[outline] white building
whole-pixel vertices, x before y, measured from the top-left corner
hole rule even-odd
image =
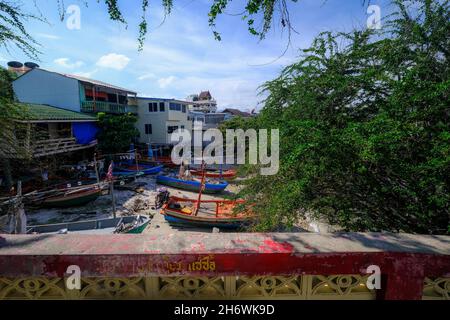
[[[209,91],[203,91],[199,94],[193,94],[187,97],[186,100],[190,102],[189,107],[189,111],[208,113],[215,113],[217,110],[217,104],[216,100],[212,97]]]
[[[138,119],[136,126],[140,133],[139,142],[143,143],[168,145],[172,144],[170,140],[170,134],[178,129],[184,129],[191,130],[191,123],[188,119],[188,102],[179,100],[171,99],[153,98],[137,97],[138,111]]]

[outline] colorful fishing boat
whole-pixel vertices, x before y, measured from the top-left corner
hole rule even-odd
[[[247,213],[234,214],[234,208],[238,205],[244,203],[244,200],[200,200],[200,205],[197,210],[198,200],[194,199],[187,199],[171,196],[166,204],[163,205],[161,212],[164,216],[166,221],[172,224],[180,224],[198,227],[234,229],[240,228],[251,223],[253,217]]]
[[[116,233],[137,234],[142,233],[149,223],[151,218],[139,215],[137,216],[128,216],[113,218],[109,218],[81,221],[64,223],[30,226],[27,227],[27,233],[30,234],[36,233],[41,234],[70,234],[74,233],[81,234],[111,234]]]
[[[52,195],[43,199],[40,206],[49,207],[70,207],[83,205],[96,199],[102,194],[102,190],[97,184],[91,187],[67,189],[57,193],[56,195]]]
[[[125,165],[120,165],[114,169],[113,175],[114,174],[138,173],[141,172],[145,175],[157,174],[158,173],[162,171],[163,167],[163,165],[154,166],[150,165],[143,164],[131,165],[127,164]]]
[[[114,183],[121,181],[129,182],[133,180],[137,177],[143,176],[145,174],[142,172],[137,172],[113,171],[112,176],[113,174],[114,179]]]
[[[149,158],[144,158],[144,161],[154,161],[163,165],[166,167],[171,168],[176,168],[178,165],[172,162],[172,160],[171,156],[155,156],[157,157]]]
[[[205,169],[205,177],[209,178],[213,178],[230,180],[235,178],[237,173],[237,171],[233,169],[224,170],[224,171],[213,169]],[[202,170],[192,169],[193,170],[190,170],[191,174],[195,176],[202,176],[203,172]]]
[[[172,196],[163,206],[160,213],[164,215],[166,221],[173,224],[180,224],[199,227],[234,229],[240,228],[251,223],[254,217],[250,209],[243,212],[235,212],[236,206],[245,204],[245,200],[201,200],[202,193],[206,190],[205,163],[203,162],[201,168],[202,174],[202,178],[200,182],[199,194],[197,199],[186,199]]]
[[[156,179],[157,183],[181,189],[190,191],[199,192],[201,187],[201,180],[185,180],[170,176],[162,175],[158,175]],[[203,192],[209,194],[219,193],[225,190],[228,185],[227,181],[220,181],[217,183],[206,182],[204,188]]]

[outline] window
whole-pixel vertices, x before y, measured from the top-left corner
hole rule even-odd
[[[165,111],[165,103],[164,102],[160,102],[159,105],[160,110],[158,111],[163,112]]]
[[[185,126],[183,125],[181,125],[181,129],[185,129]]]
[[[185,113],[186,113],[186,105],[182,105],[182,112]]]
[[[167,132],[169,133],[167,134],[171,134],[175,131],[178,130],[178,126],[168,126]]]
[[[127,96],[121,95],[119,95],[119,99],[118,103],[121,104],[127,104]]]
[[[169,105],[169,109],[173,111],[181,111],[181,104],[177,103],[170,103]]]
[[[152,124],[145,124],[145,134],[152,134]]]
[[[118,103],[118,98],[116,94],[112,94],[108,93],[107,96],[107,101],[113,103]]]
[[[158,104],[157,102],[152,102],[148,104],[148,111],[151,112],[157,112]]]

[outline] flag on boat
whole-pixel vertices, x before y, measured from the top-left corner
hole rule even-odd
[[[110,165],[109,165],[106,177],[106,179],[111,181],[112,179],[113,181],[113,170],[114,164],[113,166],[113,161],[111,161]]]

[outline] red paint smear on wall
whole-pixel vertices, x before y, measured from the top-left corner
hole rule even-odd
[[[284,242],[278,242],[270,238],[263,241],[264,244],[258,247],[261,253],[293,253],[294,251],[294,247],[290,243]]]

